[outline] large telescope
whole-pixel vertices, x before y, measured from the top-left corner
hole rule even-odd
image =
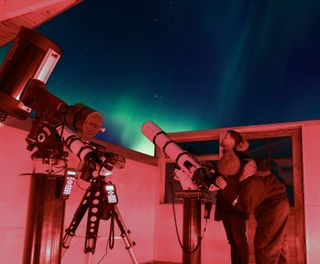
[[[180,170],[176,178],[179,180],[183,190],[195,190],[203,188],[208,189],[211,184],[210,175],[207,175],[206,169],[199,164],[196,160],[192,158],[188,152],[180,148],[174,141],[170,139],[167,135],[161,128],[151,121],[148,121],[143,124],[142,129],[143,134],[152,142],[156,145],[173,161],[180,167]]]
[[[79,103],[72,106],[67,105],[65,102],[48,91],[46,83],[63,53],[61,48],[56,44],[39,33],[30,28],[22,27],[21,28],[10,50],[0,68],[0,124],[5,123],[7,116],[12,116],[20,120],[24,120],[31,116],[32,110],[35,114],[37,119],[43,121],[51,126],[56,126],[66,122],[71,129],[85,137],[92,137],[102,130],[103,120],[102,114],[84,105]],[[31,135],[36,132],[34,130]]]
[[[171,140],[163,130],[151,121],[148,121],[142,125],[142,131],[145,136],[156,145],[172,160],[181,168],[175,174],[175,179],[179,180],[184,192],[177,192],[177,198],[183,198],[183,240],[182,263],[185,264],[201,264],[201,202],[206,200],[206,204],[212,205],[208,200],[208,190],[214,179],[214,172],[207,169],[189,155],[189,153],[180,148],[173,140]],[[209,206],[206,214],[208,219],[209,218],[211,206]]]

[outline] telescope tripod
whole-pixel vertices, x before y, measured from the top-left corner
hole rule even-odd
[[[114,221],[115,219],[120,231],[120,235],[124,242],[126,251],[127,249],[133,264],[138,264],[138,262],[133,249],[135,242],[131,241],[129,236],[130,230],[127,230],[125,226],[117,206],[117,199],[114,187],[111,182],[105,182],[105,176],[99,176],[92,179],[91,183],[84,194],[82,199],[69,226],[66,230],[62,243],[62,256],[68,248],[72,238],[75,234],[76,230],[87,210],[88,211],[86,231],[84,253],[85,251],[87,263],[91,263],[91,259],[95,251],[96,243],[98,235],[99,224],[101,219],[106,220],[111,219],[110,227],[109,242],[110,242],[109,247],[113,248],[114,237],[112,237],[114,233],[113,229]]]

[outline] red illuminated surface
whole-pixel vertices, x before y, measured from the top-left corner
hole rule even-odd
[[[162,191],[162,186],[159,167],[128,160],[125,168],[114,172],[110,177],[111,182],[116,186],[119,203],[118,207],[125,225],[131,230],[130,238],[136,242],[134,251],[139,261],[144,262],[154,260],[159,260],[171,262],[181,262],[182,251],[176,236],[171,205],[159,204],[159,198]],[[21,263],[27,212],[30,176],[21,176],[20,174],[32,172],[32,162],[30,157],[31,153],[27,151],[25,139],[27,132],[9,127],[0,128],[0,149],[1,183],[0,204],[2,214],[0,224],[2,238],[0,242],[2,250],[5,254],[0,254],[0,263]],[[320,229],[318,222],[320,218],[320,206],[319,185],[320,187],[318,152],[320,148],[320,138],[313,136],[320,134],[320,123],[307,124],[303,129],[302,137],[303,143],[303,160],[306,238],[307,257],[308,263],[316,263],[320,256],[320,243],[319,239]],[[202,244],[202,263],[229,263],[229,250],[222,224],[209,219],[207,229]],[[66,252],[62,263],[74,263],[83,261],[85,255],[83,251],[86,222],[86,216],[81,222],[75,237],[71,242],[70,247]],[[124,246],[122,239],[118,238],[115,242],[115,248],[108,251],[107,259],[109,263],[131,263],[130,257]],[[84,191],[75,184],[65,209],[65,226],[68,226],[83,195]],[[109,221],[101,220],[99,231],[100,238],[97,243],[96,251],[93,257],[94,262],[99,261],[105,251],[106,239],[109,234]],[[182,237],[182,208],[179,204],[176,209],[179,233]],[[78,160],[70,155],[70,167],[78,166]],[[77,182],[83,189],[89,185],[85,182]],[[202,228],[206,225],[203,219]],[[115,234],[119,234],[117,226]],[[211,214],[215,211],[213,206]]]

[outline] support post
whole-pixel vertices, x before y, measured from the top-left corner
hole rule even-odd
[[[64,218],[65,206],[65,202],[62,198],[61,194],[64,178],[59,176],[40,173],[33,173],[31,179],[29,197],[27,219],[25,238],[24,242],[23,263],[27,264],[31,263],[36,264],[59,264],[61,257],[61,246]]]
[[[177,198],[183,198],[183,239],[182,264],[201,264],[201,201],[207,199],[208,199],[208,193],[203,191],[195,190],[179,192],[176,194]]]

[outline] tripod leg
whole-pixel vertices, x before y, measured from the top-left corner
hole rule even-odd
[[[88,210],[88,215],[86,232],[85,245],[84,252],[87,254],[94,254],[95,250],[98,233],[99,226],[102,212],[103,208],[104,194],[104,190],[103,185],[104,177],[100,177],[92,179],[91,186],[90,192]]]
[[[121,236],[125,244],[125,249],[128,250],[130,256],[133,264],[139,264],[138,260],[137,259],[133,250],[133,246],[135,245],[135,242],[131,240],[128,234],[130,233],[130,230],[127,229],[124,224],[123,220],[117,207],[118,206],[115,206],[114,213],[115,219],[117,223],[121,233],[120,237]]]
[[[87,254],[86,252],[85,258],[85,262],[83,263],[87,264],[91,264],[92,263],[92,259],[93,253],[89,252]]]
[[[85,193],[77,209],[69,226],[65,231],[65,234],[62,241],[62,256],[64,256],[65,252],[69,247],[69,245],[72,239],[75,234],[75,232],[81,221],[88,207],[90,192],[90,188],[88,188]]]

